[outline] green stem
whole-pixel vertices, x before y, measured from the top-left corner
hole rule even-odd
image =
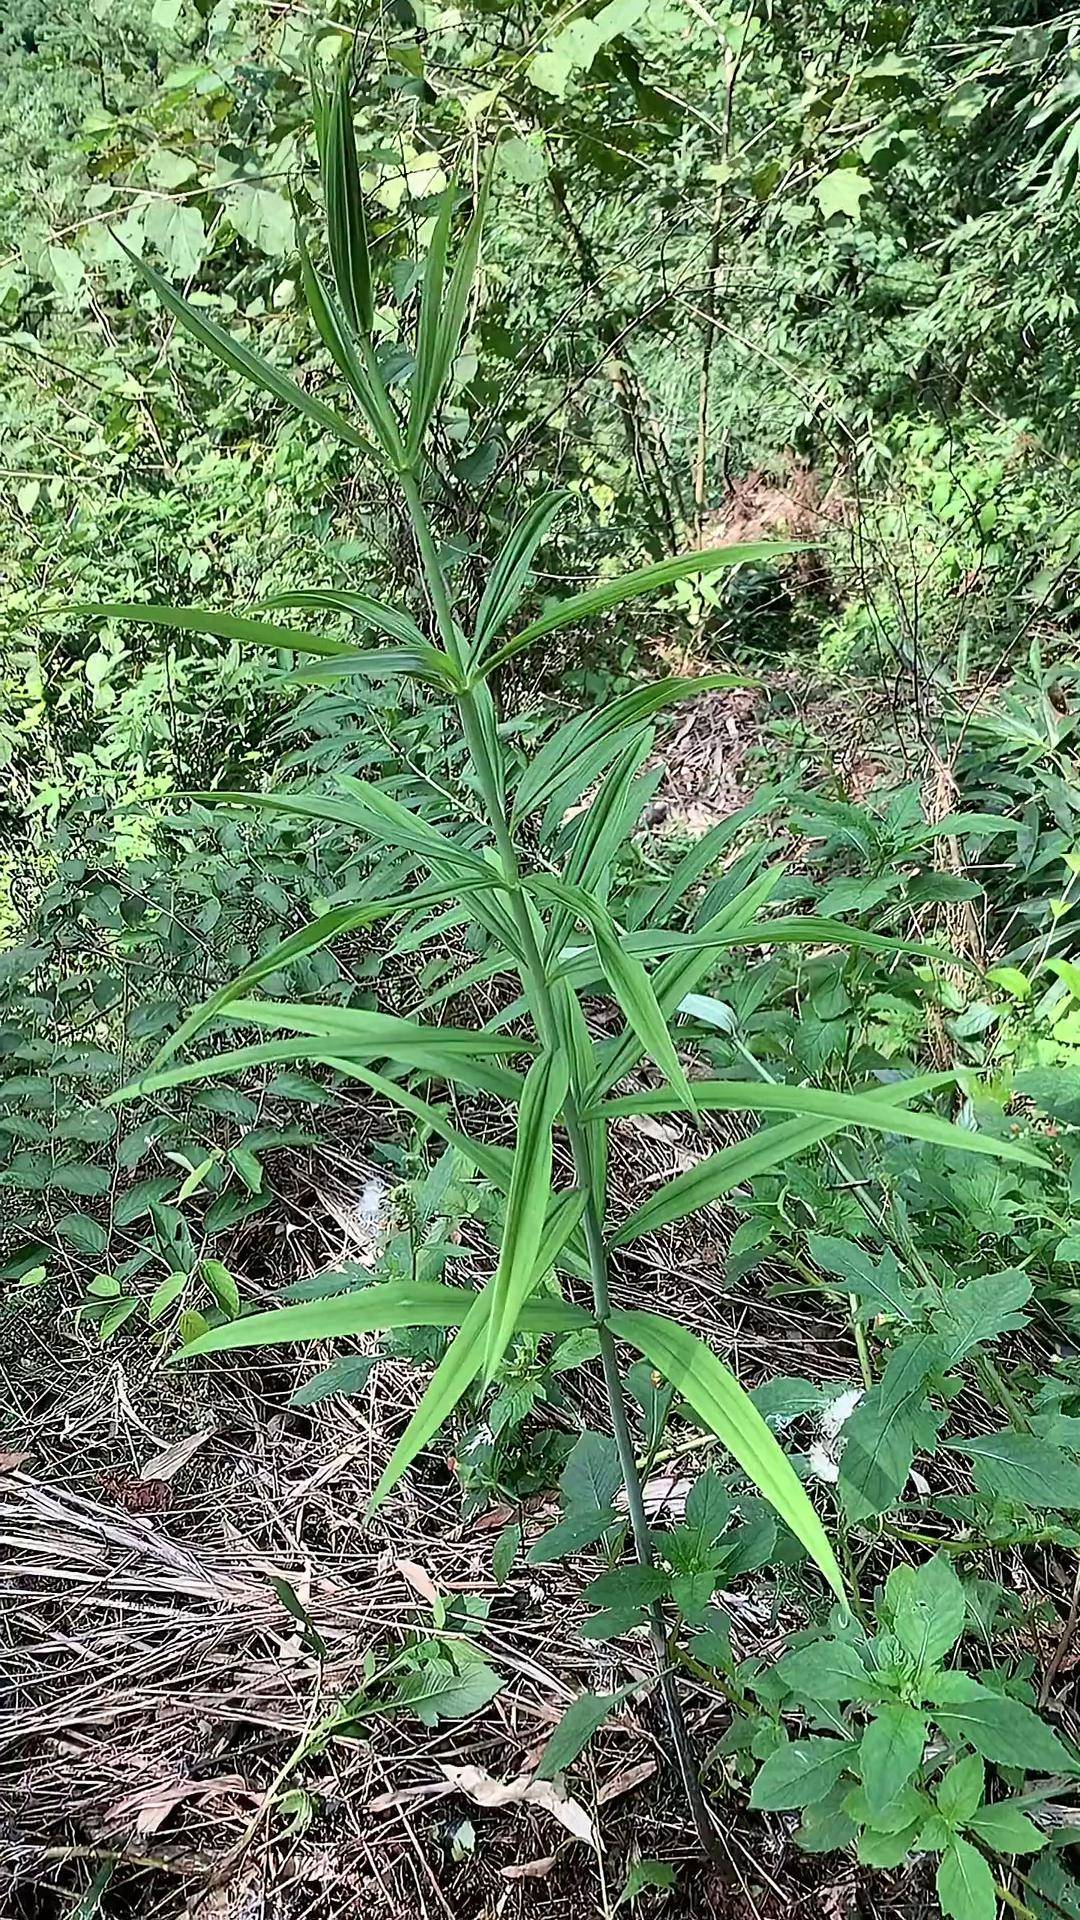
[[[606,1247],[592,1179],[590,1154],[579,1115],[580,1090],[572,1084],[563,1110],[578,1181],[588,1195],[583,1222],[589,1258],[590,1280],[606,1391],[637,1561],[645,1567],[653,1564],[651,1537],[629,1424],[615,1341],[608,1325],[610,1305]],[[456,697],[463,731],[492,831],[519,946],[522,983],[540,1039],[552,1049],[558,1044],[557,1020],[546,973],[523,890],[517,853],[508,825],[499,779],[488,748],[473,692],[467,686]],[[695,1767],[668,1648],[662,1607],[657,1600],[650,1608],[650,1636],[657,1662],[659,1682],[683,1785],[700,1842],[709,1854],[716,1852],[716,1839]],[[415,534],[439,637],[455,668],[466,669],[445,577],[415,474],[405,471],[399,478]]]

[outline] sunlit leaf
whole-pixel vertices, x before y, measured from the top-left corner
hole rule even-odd
[[[765,1421],[732,1373],[695,1334],[661,1315],[635,1310],[613,1310],[608,1321],[612,1334],[637,1348],[665,1377],[724,1444],[750,1480],[804,1546],[838,1597],[847,1603],[843,1579],[824,1528],[792,1466]]]

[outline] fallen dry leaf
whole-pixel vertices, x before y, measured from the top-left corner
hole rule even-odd
[[[636,1132],[662,1144],[674,1145],[680,1138],[679,1130],[670,1124],[656,1119],[648,1115],[634,1115],[621,1123],[630,1131]]]
[[[498,1781],[480,1767],[458,1767],[442,1764],[440,1770],[451,1785],[482,1807],[499,1808],[515,1804],[526,1803],[543,1807],[571,1834],[598,1849],[600,1844],[597,1831],[589,1814],[573,1797],[559,1791],[553,1782],[535,1780],[526,1773],[509,1782]]]
[[[403,1559],[395,1562],[395,1569],[409,1585],[432,1607],[437,1606],[440,1598],[438,1590],[430,1576],[422,1567],[413,1561]]]
[[[654,1776],[657,1770],[657,1763],[650,1759],[622,1771],[610,1777],[599,1789],[597,1795],[597,1807],[608,1804],[627,1793]]]
[[[546,1877],[556,1865],[555,1856],[549,1856],[518,1864],[506,1866],[500,1869],[501,1877],[509,1881],[519,1881],[529,1879],[538,1879]]]
[[[30,1457],[29,1450],[19,1452],[0,1452],[0,1473],[9,1473],[16,1472]]]
[[[156,1455],[140,1469],[139,1477],[141,1481],[168,1481],[185,1466],[195,1453],[216,1431],[216,1427],[212,1425],[172,1444]]]
[[[694,1476],[660,1474],[650,1477],[643,1489],[643,1497],[646,1511],[650,1519],[656,1519],[661,1513],[673,1520],[681,1519],[685,1513],[687,1497],[694,1483]]]
[[[186,1780],[171,1782],[160,1782],[124,1798],[113,1805],[106,1816],[109,1824],[121,1824],[134,1815],[136,1832],[143,1837],[157,1833],[168,1817],[183,1801],[194,1798],[201,1802],[224,1796],[239,1797],[253,1800],[259,1797],[241,1776],[231,1775],[209,1780]]]

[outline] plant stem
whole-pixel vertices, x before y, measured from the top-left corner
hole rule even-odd
[[[651,1537],[628,1418],[615,1341],[608,1324],[610,1305],[606,1247],[592,1179],[590,1155],[578,1111],[580,1092],[572,1083],[563,1111],[577,1178],[587,1195],[583,1222],[589,1258],[590,1278],[604,1380],[636,1556],[642,1566],[653,1565]],[[521,979],[541,1041],[552,1049],[558,1042],[557,1022],[547,976],[522,888],[517,852],[509,829],[498,775],[489,751],[474,696],[468,687],[456,696],[465,739],[491,826],[520,950]],[[650,1636],[657,1662],[659,1683],[682,1781],[699,1840],[709,1855],[716,1852],[716,1838],[696,1771],[668,1647],[662,1607],[657,1600],[649,1608]],[[442,644],[457,669],[464,666],[448,588],[415,474],[403,472],[400,478]]]

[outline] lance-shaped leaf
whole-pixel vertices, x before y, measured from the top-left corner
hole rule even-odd
[[[513,1174],[507,1204],[499,1261],[492,1285],[493,1300],[484,1357],[484,1378],[490,1380],[515,1330],[520,1307],[536,1279],[537,1262],[551,1195],[552,1128],[567,1094],[569,1065],[562,1049],[543,1052],[528,1070],[519,1111]]]
[[[87,618],[109,618],[195,632],[259,648],[280,651],[286,650],[327,657],[352,657],[356,650],[354,646],[332,637],[208,609],[147,603],[81,603],[68,610],[76,616]]]
[[[880,1092],[846,1094],[831,1090],[774,1083],[701,1080],[693,1083],[694,1102],[700,1111],[782,1112],[837,1121],[846,1126],[886,1132],[952,1149],[1043,1168],[1048,1164],[1041,1156],[1011,1140],[999,1140],[949,1122],[932,1113],[907,1112],[882,1097]],[[597,1116],[611,1118],[621,1114],[674,1112],[677,1108],[670,1095],[661,1091],[627,1095],[593,1110]]]
[[[304,589],[287,591],[270,596],[256,605],[256,611],[313,608],[347,614],[393,639],[404,647],[419,647],[426,644],[424,632],[408,614],[360,592],[335,589]],[[354,650],[345,643],[338,643],[344,651]]]
[[[804,543],[766,542],[736,545],[679,555],[607,581],[565,600],[529,624],[493,655],[483,668],[489,674],[533,642],[563,628],[592,620],[595,616],[632,599],[663,589],[680,579],[706,576],[744,564],[764,563],[803,549]]]
[[[713,953],[732,948],[753,945],[827,944],[940,961],[950,958],[942,949],[922,943],[876,934],[843,922],[802,916],[771,921],[766,919],[725,926],[723,930],[676,931],[630,932],[623,937],[626,951],[640,959],[699,953]],[[588,957],[579,954],[560,964],[559,972],[580,982],[589,964]]]
[[[616,699],[596,713],[580,714],[549,736],[524,771],[514,799],[514,817],[520,821],[549,800],[564,785],[575,784],[578,798],[605,764],[604,745],[608,742],[610,759],[623,743],[617,737],[627,729],[637,727],[662,709],[716,688],[744,688],[758,683],[731,674],[714,674],[690,678],[674,677],[657,680]]]
[[[374,354],[366,342],[358,344],[355,331],[351,330],[324,284],[307,247],[300,224],[297,219],[296,235],[306,301],[317,329],[360,406],[377,441],[394,467],[400,463],[402,448],[396,420]]]
[[[475,1168],[500,1192],[509,1193],[513,1169],[513,1154],[508,1148],[474,1138],[455,1125],[442,1109],[423,1099],[410,1089],[345,1056],[327,1057],[326,1065],[344,1077],[356,1079],[389,1102],[421,1120],[464,1155]]]
[[[473,640],[475,656],[480,657],[489,640],[496,635],[514,611],[526,586],[533,560],[553,521],[570,496],[562,491],[542,495],[519,520],[511,531],[491,571],[476,617]]]
[[[415,365],[411,383],[407,451],[415,460],[457,354],[475,273],[494,160],[494,152],[478,198],[476,209],[464,236],[448,282],[447,277],[455,185],[447,188],[428,252],[422,286]]]
[[[705,1158],[656,1190],[618,1229],[611,1244],[624,1245],[715,1203],[733,1190],[777,1167],[844,1129],[846,1122],[814,1116],[790,1119],[768,1127],[745,1140],[737,1141]],[[936,1075],[872,1090],[866,1097],[887,1106],[897,1106],[951,1081],[952,1075]],[[750,1083],[753,1092],[760,1083]]]
[[[494,1305],[494,1281],[475,1300],[435,1371],[420,1402],[400,1438],[368,1504],[368,1516],[374,1513],[420,1452],[437,1433],[482,1372]],[[594,1324],[587,1312],[571,1303],[552,1299],[523,1304],[519,1312],[519,1325],[530,1332],[573,1331]],[[537,1267],[536,1282],[543,1276]]]
[[[104,1103],[111,1106],[195,1082],[225,1078],[267,1066],[306,1062],[340,1070],[346,1062],[363,1065],[388,1058],[385,1047],[374,1045],[349,1046],[340,1035],[319,1034],[282,1041],[258,1043],[152,1072],[108,1095]],[[522,1077],[489,1058],[466,1057],[458,1051],[429,1051],[418,1047],[401,1062],[403,1068],[428,1078],[447,1079],[492,1095],[508,1104],[517,1104],[524,1084]]]
[[[657,1001],[665,1018],[671,1018],[708,969],[711,947],[677,950],[661,963],[652,977]],[[778,865],[758,876],[712,916],[700,931],[703,940],[709,940],[724,933],[740,915],[752,914],[771,896],[784,870]],[[633,1068],[639,1056],[636,1038],[631,1032],[613,1044],[603,1056],[595,1078],[587,1090],[587,1103],[591,1104]],[[575,960],[565,971],[571,979],[578,964]]]
[[[455,1327],[463,1322],[476,1297],[472,1291],[439,1283],[397,1281],[318,1301],[304,1302],[249,1315],[204,1332],[184,1348],[180,1357],[239,1348],[303,1343],[413,1326]]]
[[[347,652],[330,660],[321,660],[271,676],[270,685],[318,685],[329,681],[353,678],[378,680],[396,678],[412,679],[421,684],[437,687],[448,693],[454,692],[461,684],[446,654],[425,644],[419,648],[372,647],[362,651]]]
[[[333,409],[309,394],[245,345],[220,328],[186,300],[149,264],[124,248],[136,269],[149,284],[162,304],[183,329],[204,346],[223,364],[318,426],[353,447],[368,453],[373,451],[370,441]]]
[[[473,1291],[433,1282],[395,1281],[316,1301],[303,1302],[246,1316],[201,1333],[173,1358],[180,1361],[199,1354],[246,1348],[299,1344],[416,1326],[453,1327],[462,1325],[479,1297]],[[588,1315],[564,1302],[554,1300],[527,1311],[529,1331],[543,1332],[590,1324]]]
[[[824,1528],[788,1458],[736,1377],[697,1336],[663,1316],[643,1311],[616,1310],[609,1315],[608,1324],[616,1338],[629,1342],[655,1366],[723,1443],[753,1484],[804,1546],[835,1593],[846,1605],[844,1582]]]
[[[343,60],[333,102],[326,124],[322,162],[329,246],[338,294],[347,322],[358,339],[370,337],[374,316],[369,245],[351,109],[348,63]]]
[[[507,1037],[461,1028],[431,1026],[370,1010],[309,1003],[288,1003],[237,999],[231,1003],[226,1018],[237,1024],[260,1025],[334,1039],[347,1049],[368,1051],[405,1061],[418,1052],[427,1059],[445,1056],[449,1062],[456,1056],[476,1059],[534,1052],[536,1044],[518,1037]]]
[[[384,899],[334,908],[273,946],[195,1009],[163,1044],[151,1065],[151,1072],[157,1070],[224,1008],[269,976],[328,945],[341,936],[407,912],[444,904],[450,896],[450,889],[440,886],[403,892]],[[457,881],[455,892],[484,884],[479,881]]]
[[[496,869],[478,855],[452,841],[417,815],[364,782],[343,777],[340,784],[350,792],[340,798],[296,792],[270,793],[221,790],[194,791],[183,797],[206,806],[232,806],[311,819],[364,832],[380,844],[390,843],[415,854],[432,866],[454,873],[463,871],[486,884],[487,890],[494,891],[506,884]]]
[[[531,876],[527,883],[530,890],[563,906],[590,926],[603,974],[643,1050],[663,1072],[678,1095],[678,1105],[693,1112],[695,1100],[646,970],[628,950],[625,937],[618,933],[607,911],[582,890],[548,876]]]

